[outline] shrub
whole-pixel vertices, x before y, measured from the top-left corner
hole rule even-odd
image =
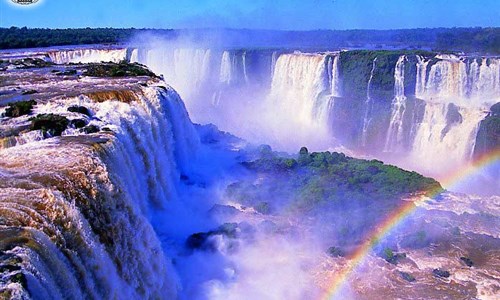
[[[31,118],[31,130],[42,130],[44,137],[60,136],[67,127],[69,125],[69,121],[66,117],[54,114],[40,114],[35,117]]]
[[[34,105],[36,105],[36,101],[32,100],[28,100],[30,101],[22,101],[11,103],[10,103],[8,108],[6,109],[5,114],[6,117],[19,117],[23,115],[27,115],[31,113],[32,110]]]
[[[107,63],[93,64],[89,64],[86,71],[82,74],[85,76],[100,77],[114,77],[137,76],[142,76],[157,77],[155,74],[142,65],[135,63],[129,63],[125,61],[118,63]]]

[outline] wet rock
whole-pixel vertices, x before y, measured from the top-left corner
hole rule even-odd
[[[70,126],[77,129],[85,127],[87,125],[87,121],[83,119],[74,119],[70,121]]]
[[[215,204],[209,211],[209,213],[212,215],[223,216],[231,216],[236,214],[240,211],[234,207],[229,205],[225,205]]]
[[[471,267],[475,264],[474,263],[470,258],[466,257],[460,257],[460,259],[463,263],[469,267]]]
[[[14,65],[19,69],[42,68],[45,67],[53,66],[55,64],[54,63],[38,58],[25,58],[23,59],[14,61],[13,64]]]
[[[77,71],[73,69],[69,69],[71,70],[62,71],[55,73],[57,76],[67,76],[76,75],[77,73]]]
[[[68,127],[69,121],[66,117],[54,114],[40,114],[35,117],[30,119],[31,121],[31,130],[41,130],[44,137],[60,136],[64,130]]]
[[[434,269],[432,272],[434,276],[441,278],[447,278],[451,275],[450,272],[442,269]]]
[[[330,255],[332,257],[343,257],[345,256],[345,252],[339,248],[334,246],[332,247],[330,247],[327,251],[328,255]]]
[[[88,134],[96,133],[100,131],[99,127],[94,125],[90,125],[85,127],[81,130],[85,133]]]
[[[200,233],[195,233],[189,236],[186,241],[186,247],[193,250],[198,249],[205,250],[209,249],[213,251],[214,247],[212,244],[207,241],[211,234],[210,232],[198,232]]]
[[[22,95],[29,95],[37,93],[37,91],[35,90],[28,90],[23,92],[22,91]]]
[[[92,116],[92,114],[89,109],[83,106],[74,105],[67,108],[68,111],[71,112],[83,114],[90,117]]]
[[[238,223],[225,223],[217,228],[216,230],[212,230],[207,232],[201,232],[195,233],[189,236],[186,240],[185,244],[188,249],[193,250],[200,250],[217,251],[217,245],[215,240],[210,238],[217,235],[226,237],[232,239],[236,239],[238,236]]]
[[[476,137],[476,141],[473,154],[475,158],[478,158],[493,151],[500,148],[500,102],[493,105],[490,109],[490,113],[481,121],[478,132]]]
[[[399,273],[402,279],[403,279],[409,282],[413,282],[416,281],[415,277],[412,275],[406,272],[404,272],[400,271]]]
[[[462,115],[460,114],[459,109],[457,106],[452,103],[451,102],[448,106],[448,110],[446,116],[447,124],[441,133],[441,138],[443,139],[446,134],[448,133],[451,128],[457,124],[458,124],[462,123],[463,119]]]
[[[271,209],[269,203],[267,202],[261,202],[253,207],[258,212],[264,215],[269,215],[271,213]]]

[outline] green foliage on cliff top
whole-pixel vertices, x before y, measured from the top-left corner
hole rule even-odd
[[[83,74],[84,76],[101,77],[114,77],[137,76],[145,76],[156,77],[156,75],[144,66],[136,63],[129,63],[124,61],[119,63],[107,63],[89,64],[86,70]]]
[[[417,50],[411,51],[398,50],[396,51],[374,50],[354,50],[340,53],[340,72],[343,79],[343,90],[352,93],[348,96],[365,99],[367,95],[367,88],[374,60],[376,57],[375,67],[371,84],[372,98],[381,98],[391,100],[393,96],[394,86],[394,72],[397,60],[402,55],[421,55],[427,57],[433,57],[435,53]]]
[[[331,152],[317,152],[309,153],[304,147],[296,159],[280,157],[276,155],[267,155],[254,161],[245,163],[248,168],[256,172],[262,179],[258,185],[247,181],[240,181],[229,186],[227,192],[230,197],[248,206],[255,206],[262,202],[271,199],[281,199],[280,201],[291,202],[294,207],[307,210],[312,209],[317,205],[324,204],[332,204],[337,207],[346,207],[353,204],[364,206],[377,205],[382,207],[386,205],[392,206],[403,197],[418,193],[434,193],[444,191],[439,183],[433,179],[425,177],[415,172],[406,171],[394,166],[385,164],[377,160],[366,160],[350,158],[341,153]],[[276,210],[271,201],[269,210]]]

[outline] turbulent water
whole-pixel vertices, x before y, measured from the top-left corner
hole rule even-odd
[[[182,102],[176,92],[166,86],[150,86],[128,93],[119,101],[106,101],[117,97],[104,91],[67,98],[63,97],[38,104],[35,113],[56,113],[72,119],[81,115],[67,111],[70,105],[83,105],[92,112],[91,123],[99,127],[107,127],[109,131],[90,136],[70,128],[60,138],[37,141],[41,138],[23,140],[0,151],[0,176],[1,256],[3,261],[1,283],[2,297],[24,299],[29,295],[36,299],[87,299],[176,298],[178,283],[171,263],[164,255],[161,244],[150,222],[152,213],[176,201],[180,174],[190,174],[189,162],[197,151],[199,141]],[[37,85],[41,97],[52,88],[41,83]],[[67,81],[58,81],[61,86],[75,84]],[[90,81],[85,88],[97,89]],[[130,83],[116,83],[122,88]],[[21,271],[24,277],[16,277]],[[24,122],[22,117],[15,122]],[[6,126],[18,126],[14,123]]]

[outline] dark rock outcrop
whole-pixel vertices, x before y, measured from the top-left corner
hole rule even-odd
[[[500,150],[500,102],[494,105],[490,108],[490,112],[486,118],[481,121],[477,136],[476,137],[476,142],[474,150],[474,157],[481,157],[481,156],[491,152]]]

